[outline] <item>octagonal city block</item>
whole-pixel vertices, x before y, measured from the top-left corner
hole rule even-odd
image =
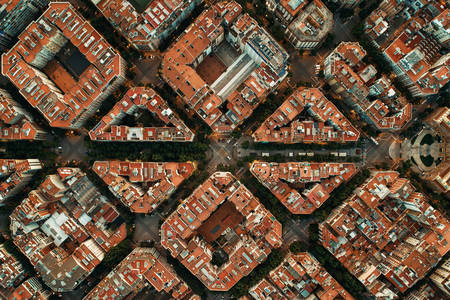
[[[178,207],[166,220],[161,227],[161,243],[164,248],[168,249],[171,255],[176,258],[210,290],[217,291],[227,291],[232,287],[243,277],[251,273],[253,269],[265,260],[273,248],[280,247],[282,242],[282,225],[259,201],[254,195],[229,172],[215,172],[186,199]]]

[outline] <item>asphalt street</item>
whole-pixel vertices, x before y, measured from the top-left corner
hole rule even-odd
[[[83,161],[85,157],[88,150],[85,147],[84,142],[85,134],[80,135],[70,135],[63,138],[59,147],[62,147],[57,151],[61,151],[59,159],[64,162],[71,161]]]
[[[266,156],[268,157],[276,155],[280,155],[290,157],[296,157],[297,155],[301,155],[305,156],[306,161],[308,156],[314,156],[310,154],[319,155],[332,155],[333,153],[337,153],[342,155],[342,157],[345,152],[345,156],[358,156],[356,153],[359,148],[355,147],[355,148],[346,149],[328,150],[325,149],[321,150],[302,149],[300,145],[298,149],[276,150],[262,150],[248,149],[238,148],[237,151],[238,157],[245,157],[254,154],[257,156]]]

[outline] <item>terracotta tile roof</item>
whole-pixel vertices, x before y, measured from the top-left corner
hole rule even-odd
[[[259,202],[246,188],[229,173],[221,172],[216,172],[194,191],[166,220],[161,227],[161,244],[165,248],[199,279],[209,290],[222,291],[227,291],[243,277],[247,275],[266,258],[273,248],[281,246],[282,225]],[[221,232],[219,239],[225,239],[221,249],[229,255],[229,259],[222,266],[217,267],[211,264],[213,250],[205,238],[213,239],[217,238],[216,232]],[[245,218],[235,218],[235,214],[240,214]],[[200,232],[206,232],[204,237]]]
[[[310,214],[319,207],[330,197],[330,193],[341,184],[349,180],[356,172],[356,166],[352,163],[324,163],[294,162],[282,163],[254,162],[251,166],[250,171],[257,179],[275,195],[280,202],[288,208],[291,213],[296,214]],[[316,183],[311,186],[300,191],[289,185],[305,185],[309,183]]]
[[[364,22],[364,26],[365,32],[370,38],[375,39],[382,35],[382,34],[386,32],[389,26],[387,21],[385,20],[387,16],[387,14],[383,9],[379,8],[378,8],[372,12],[366,19]]]
[[[279,299],[293,299],[297,297],[318,299],[323,300],[332,300],[336,298],[350,300],[354,299],[320,264],[311,254],[305,252],[296,254],[290,253],[278,267],[271,271],[267,277],[254,287],[250,289],[250,294],[256,299]]]
[[[125,204],[132,212],[139,213],[150,213],[173,193],[179,185],[193,173],[195,169],[195,165],[190,162],[181,163],[171,162],[159,163],[161,162],[137,162],[115,161],[96,161],[93,166],[94,171],[108,186],[111,192]],[[152,185],[145,191],[144,185]],[[142,186],[138,185],[139,182]]]
[[[436,2],[435,2],[418,11],[414,12],[411,18],[407,21],[392,34],[393,38],[381,46],[384,55],[393,66],[396,73],[410,90],[414,96],[423,96],[435,94],[450,80],[450,56],[448,53],[442,54],[441,49],[447,47],[449,43],[449,38],[445,36],[449,29],[450,25],[450,14],[448,9]]]
[[[399,178],[398,172],[390,171],[380,171],[373,173],[371,178],[355,190],[355,194],[348,199],[338,208],[333,211],[326,221],[320,224],[321,240],[323,245],[357,278],[375,295],[395,295],[396,290],[404,292],[424,276],[450,249],[450,223],[442,214],[427,203],[423,194],[418,193],[408,180]],[[391,288],[378,278],[382,274],[391,282]]]
[[[192,297],[188,299],[195,299],[197,295],[193,295],[192,290],[177,275],[163,257],[161,257],[157,250],[153,248],[135,248],[128,256],[95,287],[84,298],[84,300],[115,299],[122,299],[131,294],[132,295],[138,292],[142,289],[149,283],[159,292],[163,290],[167,293],[171,294],[172,299],[186,299],[190,296]]]
[[[0,140],[25,140],[44,139],[46,135],[44,131],[34,122],[32,118],[19,103],[13,100],[11,96],[6,90],[0,89]]]
[[[288,55],[265,30],[260,27],[248,14],[241,14],[242,9],[239,4],[234,1],[223,1],[205,10],[165,53],[162,65],[162,76],[169,84],[196,113],[216,132],[230,132],[239,124],[246,119],[268,93],[277,86],[286,75],[286,66]],[[246,51],[252,51],[253,59],[249,57],[249,62],[243,66],[237,74],[226,74],[210,86],[202,79],[195,69],[202,61],[206,53],[210,53],[212,49],[224,40],[226,34],[228,39],[240,49],[236,49],[241,55],[236,62],[247,57]],[[224,85],[220,91],[215,91],[212,87],[219,80],[224,81]],[[240,74],[252,66],[255,66],[246,77]],[[228,111],[222,112],[220,108],[225,101]],[[225,34],[224,25],[228,27],[229,33]],[[236,81],[237,87],[231,88]],[[225,25],[221,21],[225,19]],[[234,70],[230,65],[229,69]]]
[[[25,281],[19,286],[8,296],[7,300],[46,300],[50,296],[50,292],[44,289],[36,277],[32,277]]]
[[[356,111],[362,115],[363,119],[370,123],[380,130],[398,130],[404,127],[412,118],[412,106],[394,87],[388,77],[382,76],[376,79],[377,70],[371,65],[364,64],[362,60],[367,52],[356,42],[342,42],[325,60],[325,77],[334,88],[337,93],[343,95],[345,99]],[[375,100],[369,100],[369,96],[376,98]]]
[[[277,300],[287,300],[288,298],[282,295],[279,290],[265,279],[262,279],[260,282],[249,290],[250,295],[255,299],[260,300],[270,299]]]
[[[127,91],[123,98],[118,102],[114,106],[89,133],[91,140],[102,141],[171,141],[176,142],[193,141],[194,137],[194,133],[189,129],[179,117],[157,93],[153,89],[141,87],[136,87]],[[121,120],[127,115],[132,115],[139,109],[147,110],[165,123],[165,126],[159,127],[151,126],[151,124],[146,124],[136,127],[131,127],[124,125],[120,125]]]
[[[138,12],[134,6],[128,0],[94,0],[92,1],[101,12],[116,29],[136,48],[142,50],[156,50],[161,42],[161,37],[169,35],[177,27],[174,25],[179,23],[187,16],[189,11],[201,1],[195,0],[164,0],[151,1],[147,6],[143,12]]]
[[[269,142],[296,143],[303,142],[307,143],[328,142],[342,142],[357,141],[360,135],[360,133],[336,107],[331,101],[327,100],[320,90],[316,88],[309,88],[301,87],[294,91],[272,115],[264,121],[262,125],[254,132],[253,137],[256,142]],[[295,119],[305,110],[317,121],[299,121]],[[327,122],[332,125],[326,125]]]
[[[2,55],[2,74],[10,79],[29,103],[40,111],[53,127],[70,128],[79,128],[88,117],[92,115],[106,97],[125,80],[125,62],[122,58],[82,16],[67,2],[52,2],[40,18],[29,25],[27,29],[19,36],[19,40],[14,47]],[[76,81],[76,85],[72,86],[70,90],[62,91],[53,80],[48,77],[43,70],[60,50],[69,43],[73,44],[89,64]],[[65,72],[66,76],[72,76]]]
[[[21,160],[7,159],[0,159],[0,176],[5,178],[0,184],[0,203],[15,194],[25,185],[31,180],[32,176],[37,170],[41,169],[41,162],[36,159]]]
[[[333,14],[321,0],[314,0],[310,1],[304,1],[298,6],[301,10],[304,5],[308,4],[302,11],[296,10],[299,14],[288,26],[287,37],[296,48],[305,49],[309,49],[316,48],[326,37],[333,29],[334,23]],[[299,3],[301,1],[293,0],[295,1],[289,0],[289,2],[295,2]]]
[[[3,294],[14,288],[25,276],[25,272],[23,266],[12,254],[8,252],[2,244],[0,244],[0,276],[2,279],[0,283],[0,290]]]
[[[12,236],[16,245],[35,267],[45,284],[55,291],[59,292],[72,290],[85,279],[102,260],[106,252],[119,243],[126,237],[126,228],[124,223],[119,220],[119,214],[113,206],[107,202],[106,198],[100,194],[84,173],[75,168],[62,168],[58,170],[59,175],[51,175],[47,177],[37,190],[33,190],[16,208],[10,216]]]

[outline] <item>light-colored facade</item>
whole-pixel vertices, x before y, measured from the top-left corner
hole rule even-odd
[[[39,13],[39,11],[47,5],[49,1],[47,0],[2,0],[0,3],[0,50],[6,50],[11,46],[15,39],[25,28]]]
[[[334,23],[333,16],[331,12],[321,0],[312,0],[298,15],[298,16],[287,28],[285,37],[294,47],[298,49],[311,50],[317,48],[326,38],[328,34],[332,31]]]
[[[450,10],[436,1],[432,1],[421,9],[417,9],[402,26],[397,29],[386,42],[380,45],[380,49],[386,59],[401,82],[406,86],[413,96],[418,97],[428,96],[438,93],[439,89],[449,82],[450,78],[450,53],[444,50],[448,47],[450,40]],[[409,5],[404,11],[404,14],[411,10]]]
[[[445,260],[442,264],[430,277],[431,281],[443,291],[446,295],[450,297],[450,259]]]

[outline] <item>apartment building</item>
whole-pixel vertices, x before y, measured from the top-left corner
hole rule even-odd
[[[308,0],[266,0],[266,6],[268,10],[276,15],[282,23],[286,26],[292,22],[306,4],[307,4]]]
[[[296,143],[301,143],[354,142],[359,139],[360,133],[350,122],[337,108],[332,102],[328,100],[318,88],[314,88],[298,87],[283,103],[272,115],[265,120],[252,136],[255,142],[275,142],[287,144]],[[304,111],[314,120],[300,120],[299,118]]]
[[[73,7],[69,2],[52,2],[47,9],[37,20],[32,22],[19,36],[19,41],[7,52],[2,55],[2,74],[10,79],[25,99],[43,115],[52,127],[79,129],[87,119],[94,114],[100,105],[125,79],[125,61],[91,25]]]
[[[430,127],[439,138],[440,148],[439,154],[440,162],[434,169],[424,174],[424,178],[430,182],[435,188],[441,192],[446,193],[450,191],[450,108],[446,107],[442,107],[437,109],[425,119],[425,123]]]
[[[177,114],[172,110],[164,99],[151,88],[135,87],[128,90],[122,99],[118,102],[112,108],[89,133],[91,140],[100,141],[124,141],[122,142],[135,141],[180,142],[192,142],[195,136],[193,132],[189,129]],[[131,116],[138,115],[142,111],[150,114],[164,123],[164,126],[157,126],[154,124],[144,124],[133,127],[121,124],[122,119],[126,116]]]
[[[340,95],[361,116],[363,120],[370,124],[379,130],[398,130],[404,127],[412,118],[412,105],[402,96],[399,93],[392,84],[389,78],[383,75],[377,78],[377,69],[372,65],[368,65],[363,62],[363,58],[367,55],[366,51],[360,46],[358,42],[341,42],[338,46],[324,61],[324,75],[326,80],[336,93]]]
[[[430,300],[438,300],[443,299],[437,288],[427,283],[425,283],[417,289],[414,290],[409,293],[405,296],[405,300],[421,300],[425,299]]]
[[[271,191],[274,196],[293,214],[311,214],[325,202],[329,198],[332,191],[336,188],[350,179],[356,172],[356,166],[352,163],[324,163],[302,162],[274,163],[276,162],[253,162],[250,168],[250,172],[267,188]],[[304,186],[300,191],[295,187],[300,185]]]
[[[8,296],[7,300],[46,300],[52,295],[49,291],[44,288],[36,277],[31,277],[25,281],[19,286]]]
[[[197,297],[183,280],[181,280],[172,268],[159,253],[155,248],[136,248],[99,283],[84,298],[84,300],[109,299],[123,299],[135,295],[145,287],[152,286],[158,292],[163,291],[171,296],[171,299],[193,300]]]
[[[162,63],[162,77],[182,98],[185,103],[193,110],[217,133],[229,133],[247,118],[259,104],[287,75],[287,64],[288,54],[258,23],[247,14],[241,14],[242,10],[241,6],[234,1],[222,1],[205,10],[165,53]],[[225,44],[229,46],[227,51],[236,54],[236,58],[224,67],[224,71],[210,81],[198,74],[198,68],[204,60],[214,56],[216,49]],[[217,64],[222,66],[223,62],[219,60]]]
[[[17,206],[10,216],[10,230],[14,243],[35,268],[45,285],[55,292],[65,292],[74,290],[94,269],[101,262],[108,251],[122,241],[126,236],[126,227],[120,217],[119,213],[99,191],[81,170],[76,168],[59,168],[56,174],[47,176],[38,188],[30,192],[28,196]]]
[[[196,188],[192,194],[180,204],[174,212],[166,218],[160,229],[161,245],[170,252],[171,256],[177,259],[211,291],[229,291],[241,278],[250,274],[254,268],[264,261],[270,253],[272,248],[279,248],[282,243],[282,226],[269,211],[263,207],[257,198],[252,195],[250,191],[228,172],[215,172],[203,184]],[[221,263],[211,261],[213,257],[226,257]],[[212,247],[213,242],[217,247]]]
[[[375,296],[381,298],[397,298],[399,293],[404,293],[427,274],[442,258],[450,250],[450,224],[447,218],[428,203],[424,195],[418,192],[408,179],[401,178],[398,172],[392,171],[378,171],[372,173],[371,177],[359,187],[355,191],[343,204],[334,210],[324,222],[319,225],[320,237],[323,246],[333,255]]]
[[[430,276],[431,281],[438,287],[448,296],[450,296],[450,259],[447,259],[446,261],[442,263],[440,267]]]
[[[11,254],[6,250],[3,244],[0,244],[0,279],[1,277],[0,286],[0,296],[5,297],[13,290],[16,285],[20,283],[20,281],[24,279],[25,275],[25,271],[21,263]]]
[[[36,124],[30,114],[17,102],[11,96],[6,90],[0,88],[0,140],[43,140],[47,138],[47,133]]]
[[[399,79],[409,90],[413,96],[420,97],[436,94],[450,79],[450,55],[447,51],[450,45],[450,11],[444,4],[437,1],[425,1],[418,6],[407,5],[402,11],[402,14],[406,16],[407,20],[387,38],[385,42],[379,43],[375,42]]]
[[[377,39],[379,37],[385,33],[386,33],[389,27],[389,25],[387,21],[386,20],[387,14],[383,9],[379,8],[378,8],[370,14],[366,19],[364,22],[364,30],[366,35],[373,40]]]
[[[353,300],[354,299],[320,264],[311,254],[304,252],[296,254],[289,253],[282,263],[268,274],[269,275],[255,286],[251,288],[249,293],[255,300],[277,299],[281,300],[294,299],[301,296],[301,299],[318,299],[322,300],[335,299]]]
[[[271,283],[266,279],[264,277],[258,284],[249,289],[249,293],[253,299],[261,300],[265,299],[269,299],[286,300],[288,299]]]
[[[134,213],[150,213],[173,194],[177,187],[194,172],[195,168],[194,163],[188,162],[181,163],[173,162],[139,162],[117,161],[96,161],[93,166],[94,172],[107,184],[110,191],[126,206]]]
[[[33,176],[38,170],[42,169],[42,166],[40,160],[36,159],[16,160],[14,159],[0,159],[0,168],[1,166],[0,175],[1,182],[0,185],[0,206],[7,199],[15,195],[27,185],[31,180]]]
[[[139,11],[130,1],[124,0],[90,0],[117,30],[125,37],[132,46],[138,50],[149,50],[153,51],[157,50],[161,43],[189,16],[196,6],[200,4],[203,0],[166,0],[147,1],[148,5],[143,11]]]
[[[422,34],[428,34],[432,36],[443,46],[449,48],[450,38],[448,32],[448,23],[449,13],[443,1],[422,0],[418,1],[392,0],[382,0],[377,9],[372,12],[367,18],[364,23],[364,27],[368,36],[373,40],[372,43],[378,47],[385,47],[396,38],[401,31],[407,28],[410,22],[416,23],[416,30],[422,28]],[[393,32],[385,30],[392,27]]]
[[[33,19],[37,17],[41,9],[48,5],[49,0],[2,0],[0,3],[0,50],[3,51],[11,47],[17,37]]]
[[[333,28],[334,24],[333,14],[331,12],[321,0],[312,0],[304,9],[299,12],[297,18],[287,26],[285,38],[297,49],[310,50],[317,48],[326,38]]]

